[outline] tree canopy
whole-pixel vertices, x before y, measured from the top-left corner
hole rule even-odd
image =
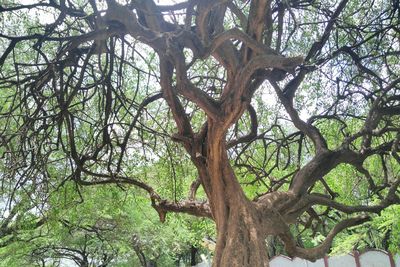
[[[41,228],[54,214],[56,227],[66,226],[76,234],[81,243],[100,228],[94,214],[85,222],[84,210],[89,210],[91,200],[103,207],[133,206],[107,195],[89,196],[102,188],[147,198],[162,222],[168,213],[183,213],[211,219],[215,222],[217,235],[213,266],[269,266],[266,239],[277,236],[289,255],[314,260],[328,252],[336,235],[344,230],[364,223],[394,204],[399,204],[400,166],[400,66],[398,62],[400,51],[400,10],[398,1],[369,0],[363,1],[287,0],[195,0],[168,2],[149,0],[36,0],[28,1],[5,0],[0,5],[0,152],[2,215],[0,238],[6,236],[23,221],[23,225],[35,229]],[[90,202],[77,211],[77,207],[65,206],[65,190],[70,198]],[[96,260],[112,265],[113,248]],[[106,212],[114,218],[104,229],[124,219],[119,213]],[[63,220],[57,210],[66,209],[72,221]],[[307,241],[317,234],[321,236],[316,245]],[[52,246],[51,253],[71,253]],[[46,251],[34,250],[46,260]],[[106,242],[100,246],[114,246]]]

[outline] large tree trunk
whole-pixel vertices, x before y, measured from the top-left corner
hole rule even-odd
[[[269,267],[264,232],[260,224],[260,220],[257,219],[253,208],[244,202],[238,201],[229,202],[225,205],[226,213],[226,217],[216,215],[218,239],[213,262],[213,266],[217,267],[224,266],[241,266],[245,267],[249,266],[260,267]]]
[[[207,134],[207,169],[210,180],[203,183],[209,198],[210,204],[217,229],[217,243],[213,263],[213,267],[230,267],[234,266],[247,267],[264,267],[269,266],[265,240],[266,232],[262,224],[262,219],[254,204],[247,199],[237,179],[229,162],[226,149],[225,134],[217,131],[221,128],[216,125],[209,125],[209,130]]]

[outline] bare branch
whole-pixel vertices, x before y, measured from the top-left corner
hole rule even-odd
[[[345,229],[354,226],[359,225],[371,219],[365,215],[361,215],[359,216],[348,219],[346,219],[335,225],[335,226],[329,233],[325,240],[319,245],[317,247],[305,249],[297,246],[295,240],[289,230],[289,229],[284,233],[280,234],[279,236],[285,245],[286,252],[292,257],[296,257],[295,256],[312,261],[316,260],[323,257],[328,251],[332,243],[334,237],[339,233]]]
[[[233,147],[237,145],[237,144],[250,142],[252,140],[257,136],[258,125],[257,116],[255,109],[250,105],[249,105],[247,110],[250,116],[251,126],[250,132],[246,135],[239,138],[235,140],[230,141],[227,145],[228,149]]]

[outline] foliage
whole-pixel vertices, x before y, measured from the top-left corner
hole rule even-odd
[[[333,253],[354,246],[396,247],[398,222],[395,218],[400,200],[400,132],[399,1],[257,0],[184,1],[169,4],[151,0],[120,1],[116,0],[35,0],[29,1],[7,0],[0,4],[0,195],[3,214],[0,223],[1,252],[9,261],[12,248],[21,255],[18,260],[54,260],[67,256],[83,265],[146,264],[153,260],[169,266],[192,245],[199,246],[202,235],[214,235],[208,219],[215,221],[217,242],[213,266],[264,266],[268,260],[266,241],[277,249],[267,250],[270,255],[285,249],[288,254],[313,260],[328,252],[333,242]],[[192,219],[171,213],[191,214],[203,219]],[[167,224],[161,226],[155,222],[156,217]]]
[[[46,221],[41,226],[36,226],[25,218],[19,218],[17,222],[21,225],[18,230],[2,238],[6,243],[10,238],[14,239],[11,244],[0,249],[1,266],[21,266],[36,263],[39,267],[42,262],[53,263],[62,262],[66,260],[75,261],[79,266],[83,266],[85,261],[92,266],[105,266],[110,263],[114,266],[138,266],[142,263],[138,260],[153,261],[162,266],[174,266],[180,254],[186,253],[192,244],[200,245],[201,239],[209,227],[205,221],[190,219],[182,216],[170,218],[165,224],[161,224],[155,211],[151,209],[147,200],[139,193],[131,189],[123,190],[110,186],[87,188],[81,188],[78,196],[74,183],[69,182],[56,192],[52,194],[48,202],[51,207],[39,214],[29,216],[32,221],[45,217]],[[80,199],[83,195],[85,199]]]
[[[333,254],[342,254],[347,253],[355,249],[357,249],[361,251],[372,248],[376,248],[388,251],[394,254],[399,253],[399,228],[400,224],[399,219],[399,205],[395,205],[386,209],[380,215],[375,217],[371,222],[365,225],[354,228],[350,232],[339,235],[336,240],[331,252]]]

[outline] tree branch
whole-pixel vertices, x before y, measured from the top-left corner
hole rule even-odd
[[[399,187],[400,183],[400,179],[398,179],[390,186],[389,191],[385,198],[377,205],[367,206],[369,205],[350,206],[337,202],[323,195],[313,193],[305,197],[308,204],[306,205],[311,206],[317,204],[333,208],[344,213],[349,214],[359,212],[371,212],[379,214],[382,210],[389,206],[393,204],[400,204],[400,198],[396,195],[396,191]]]
[[[278,97],[281,101],[290,117],[294,125],[307,136],[311,139],[314,144],[317,154],[327,149],[327,145],[326,141],[317,128],[312,125],[305,122],[301,120],[297,110],[293,106],[293,96],[289,97],[285,96],[285,95],[279,87],[276,82],[270,81]]]
[[[215,51],[218,48],[225,42],[231,39],[234,39],[242,41],[245,45],[252,49],[256,54],[267,54],[278,55],[278,53],[274,50],[268,47],[263,45],[262,43],[258,42],[253,39],[248,35],[242,31],[236,28],[232,28],[223,32],[216,36],[215,37],[212,41],[210,47],[209,45],[209,49],[211,53]]]
[[[227,147],[228,149],[233,147],[241,143],[249,142],[255,138],[257,137],[258,124],[257,115],[255,110],[250,104],[247,109],[248,112],[250,116],[251,126],[250,132],[246,135],[239,138],[235,140],[228,142]]]
[[[316,247],[307,249],[296,246],[296,241],[288,228],[285,233],[279,234],[279,236],[285,245],[285,249],[291,257],[298,257],[312,261],[316,260],[323,257],[328,251],[331,246],[334,237],[343,230],[350,227],[359,225],[371,219],[365,215],[361,215],[353,218],[346,219],[335,225],[335,226],[329,233],[325,240],[321,244]]]
[[[206,217],[212,219],[211,211],[209,206],[207,202],[202,202],[191,200],[186,200],[178,202],[174,202],[162,199],[155,191],[152,187],[138,180],[129,177],[117,176],[113,176],[98,174],[85,170],[83,171],[87,174],[104,178],[100,180],[88,181],[82,180],[79,175],[75,174],[74,179],[77,183],[83,185],[88,186],[110,184],[127,184],[136,186],[147,191],[149,195],[151,200],[152,206],[158,212],[161,222],[165,222],[166,212],[179,212],[201,217]]]

